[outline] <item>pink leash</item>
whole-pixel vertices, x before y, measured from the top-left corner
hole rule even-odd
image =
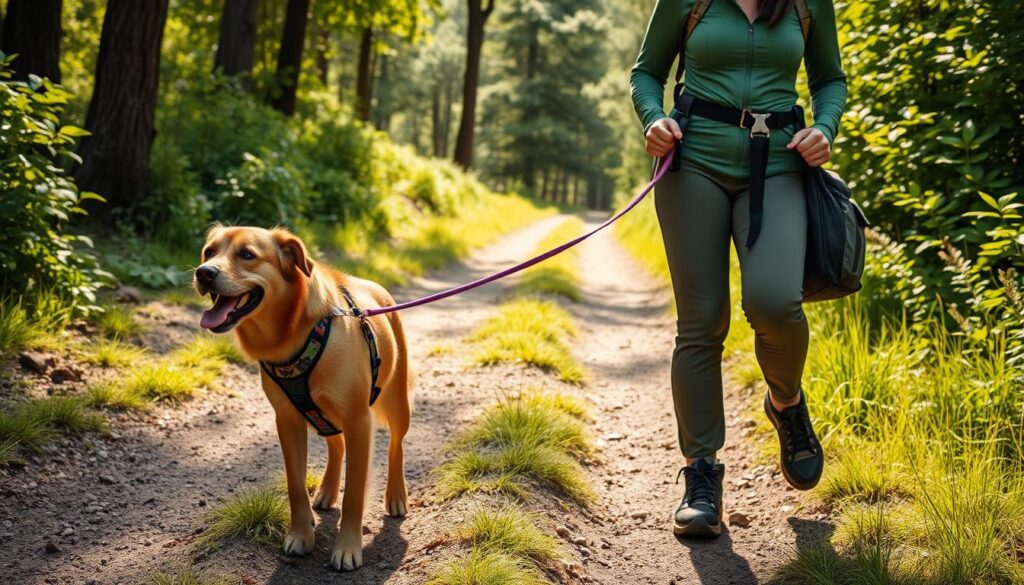
[[[648,184],[621,210],[593,230],[530,259],[501,271],[452,288],[391,306],[363,309],[362,314],[366,316],[373,316],[402,310],[438,301],[478,287],[521,271],[556,255],[582,242],[616,221],[640,203],[664,176],[671,164],[673,152],[671,151],[660,160],[657,172]]]

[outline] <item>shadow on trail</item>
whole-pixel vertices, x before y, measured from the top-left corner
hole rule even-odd
[[[747,560],[734,550],[733,543],[728,527],[724,527],[723,532],[717,539],[707,539],[687,538],[680,536],[676,537],[677,541],[689,552],[692,564],[699,580],[702,585],[736,584],[757,584],[757,579]]]

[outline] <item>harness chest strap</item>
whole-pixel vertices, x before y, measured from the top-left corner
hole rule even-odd
[[[309,386],[309,378],[320,358],[328,341],[333,320],[337,316],[353,316],[360,319],[361,328],[369,350],[371,373],[371,386],[369,404],[373,405],[381,391],[377,384],[381,362],[373,330],[367,318],[355,303],[349,292],[341,287],[341,292],[350,307],[348,311],[335,307],[332,314],[321,319],[315,323],[304,345],[293,358],[283,363],[275,363],[260,361],[261,368],[282,390],[293,405],[321,436],[339,435],[342,431],[334,427],[324,416],[311,397]]]

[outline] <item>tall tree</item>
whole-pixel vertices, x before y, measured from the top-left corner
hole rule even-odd
[[[168,0],[109,0],[103,23],[95,77],[95,87],[86,118],[86,128],[92,135],[84,138],[79,151],[84,161],[75,174],[81,188],[105,195],[111,207],[130,208],[145,191],[147,184],[150,152],[155,135],[154,120],[159,76],[160,50],[168,8]]]
[[[485,24],[494,7],[494,0],[487,0],[487,4],[483,5],[482,0],[468,0],[468,16],[466,62],[463,87],[462,113],[455,146],[454,161],[466,170],[472,166],[477,94],[479,79],[479,71]]]
[[[59,63],[61,38],[62,34],[60,19],[62,8],[62,0],[8,0],[2,31],[2,49],[4,53],[19,55],[12,64],[14,79],[26,80],[30,74],[46,77],[56,82],[61,82]]]
[[[372,103],[373,83],[373,43],[374,37],[372,28],[366,26],[362,32],[359,51],[356,92],[357,96],[357,113],[360,120],[369,121]]]
[[[259,0],[224,0],[214,70],[220,70],[227,76],[247,75],[252,71],[254,60],[255,46],[257,35],[257,20]]]
[[[279,93],[271,100],[271,104],[274,108],[287,115],[292,115],[296,108],[296,96],[307,24],[310,0],[288,0],[281,42],[277,60],[276,77],[279,87]]]

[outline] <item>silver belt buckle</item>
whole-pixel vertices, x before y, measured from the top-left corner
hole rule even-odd
[[[741,117],[740,126],[744,128],[743,123],[747,114],[750,114],[754,118],[754,122],[750,129],[750,137],[752,138],[756,135],[763,135],[766,137],[770,137],[770,130],[766,123],[767,119],[773,114],[769,113],[755,113],[748,110],[742,110]]]

